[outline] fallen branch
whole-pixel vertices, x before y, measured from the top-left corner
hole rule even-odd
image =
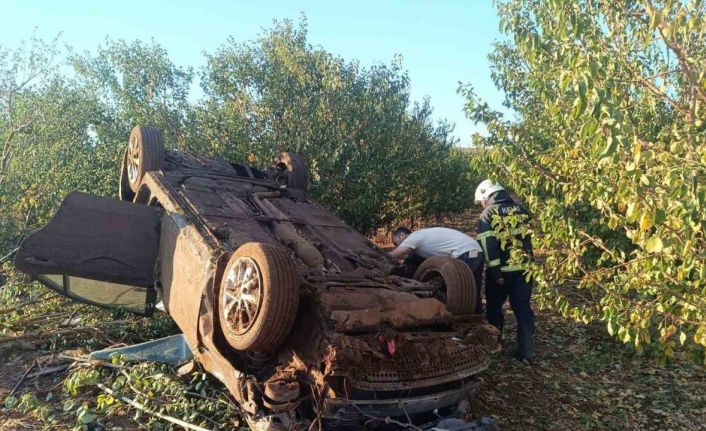
[[[77,308],[69,317],[66,321],[65,326],[71,326],[71,323],[75,316],[87,306],[88,305],[84,304]]]
[[[24,373],[15,385],[11,391],[9,395],[10,396],[12,396],[15,392],[18,389],[25,379],[30,371],[37,365],[36,361],[32,363],[32,364]]]
[[[117,321],[100,322],[93,326],[58,328],[46,333],[36,334],[21,334],[23,335],[4,337],[0,338],[0,345],[6,343],[21,341],[26,341],[41,342],[54,335],[61,335],[73,332],[79,333],[86,332],[93,332],[101,335],[107,340],[112,342],[103,331],[101,331],[98,327],[115,325],[116,324],[124,324],[131,321],[127,320],[115,320]]]
[[[27,374],[27,378],[34,378],[46,375],[62,372],[69,368],[73,364],[66,364],[57,366],[46,368],[28,375]]]
[[[16,336],[12,336],[0,338],[0,345],[7,343],[22,341],[32,342],[37,343],[42,342],[54,335],[62,335],[74,332],[76,333],[89,332],[101,333],[97,328],[87,327],[80,327],[78,328],[60,328],[46,333],[38,334],[25,334]]]
[[[137,409],[154,416],[193,431],[211,431],[211,430],[186,422],[176,418],[159,413],[148,408],[142,404],[136,401],[124,396],[116,394],[113,390],[100,383],[96,384],[100,389]]]
[[[145,399],[150,399],[158,401],[165,405],[169,403],[166,400],[154,397],[149,397],[137,388],[131,383],[131,378],[129,374],[123,368],[120,372],[126,379],[126,383],[130,389],[132,389],[137,395],[141,396]],[[211,418],[199,412],[194,412],[199,416],[205,419],[210,422],[217,427],[219,424]]]
[[[125,367],[119,364],[113,364],[109,362],[95,359],[91,359],[87,357],[81,357],[66,355],[59,355],[59,358],[73,360],[75,364],[86,366],[99,366],[121,370]]]
[[[0,259],[0,263],[2,263],[7,259],[11,257],[19,248],[19,246],[18,246],[15,248],[6,255],[1,258]]]
[[[58,313],[51,313],[38,316],[26,319],[20,319],[13,325],[13,329],[23,328],[29,325],[34,325],[48,322],[49,321],[60,319],[68,315],[68,312],[60,312]]]

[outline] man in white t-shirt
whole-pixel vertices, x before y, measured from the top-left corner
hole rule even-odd
[[[412,232],[405,227],[399,227],[393,233],[392,238],[397,248],[388,253],[395,259],[405,258],[403,265],[403,271],[406,275],[411,277],[416,269],[424,259],[434,256],[449,256],[461,260],[468,265],[474,275],[477,296],[476,313],[482,313],[481,290],[482,275],[484,264],[483,250],[480,244],[473,238],[459,231],[450,228],[438,227],[422,229]]]

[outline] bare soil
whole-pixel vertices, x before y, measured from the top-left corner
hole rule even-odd
[[[549,311],[538,311],[535,336],[536,360],[530,365],[519,362],[509,354],[514,348],[514,319],[507,318],[504,351],[497,356],[493,365],[481,376],[478,395],[471,403],[473,416],[489,415],[496,418],[502,430],[689,430],[706,429],[706,374],[700,366],[686,364],[658,366],[650,359],[638,356],[608,335],[601,324],[586,325],[567,320]]]

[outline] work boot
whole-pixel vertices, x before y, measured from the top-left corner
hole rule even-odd
[[[527,357],[521,354],[519,350],[515,350],[512,356],[517,360],[528,365],[532,365],[534,362],[533,357]]]

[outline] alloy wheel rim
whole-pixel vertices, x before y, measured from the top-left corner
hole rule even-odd
[[[140,159],[140,150],[137,135],[133,135],[130,140],[128,147],[127,162],[128,178],[131,183],[136,183],[138,179],[139,168],[141,160]]]
[[[252,258],[246,257],[239,257],[226,275],[222,291],[222,311],[225,318],[227,328],[235,335],[241,335],[247,332],[254,324],[260,308],[261,300],[262,281],[258,266]]]

